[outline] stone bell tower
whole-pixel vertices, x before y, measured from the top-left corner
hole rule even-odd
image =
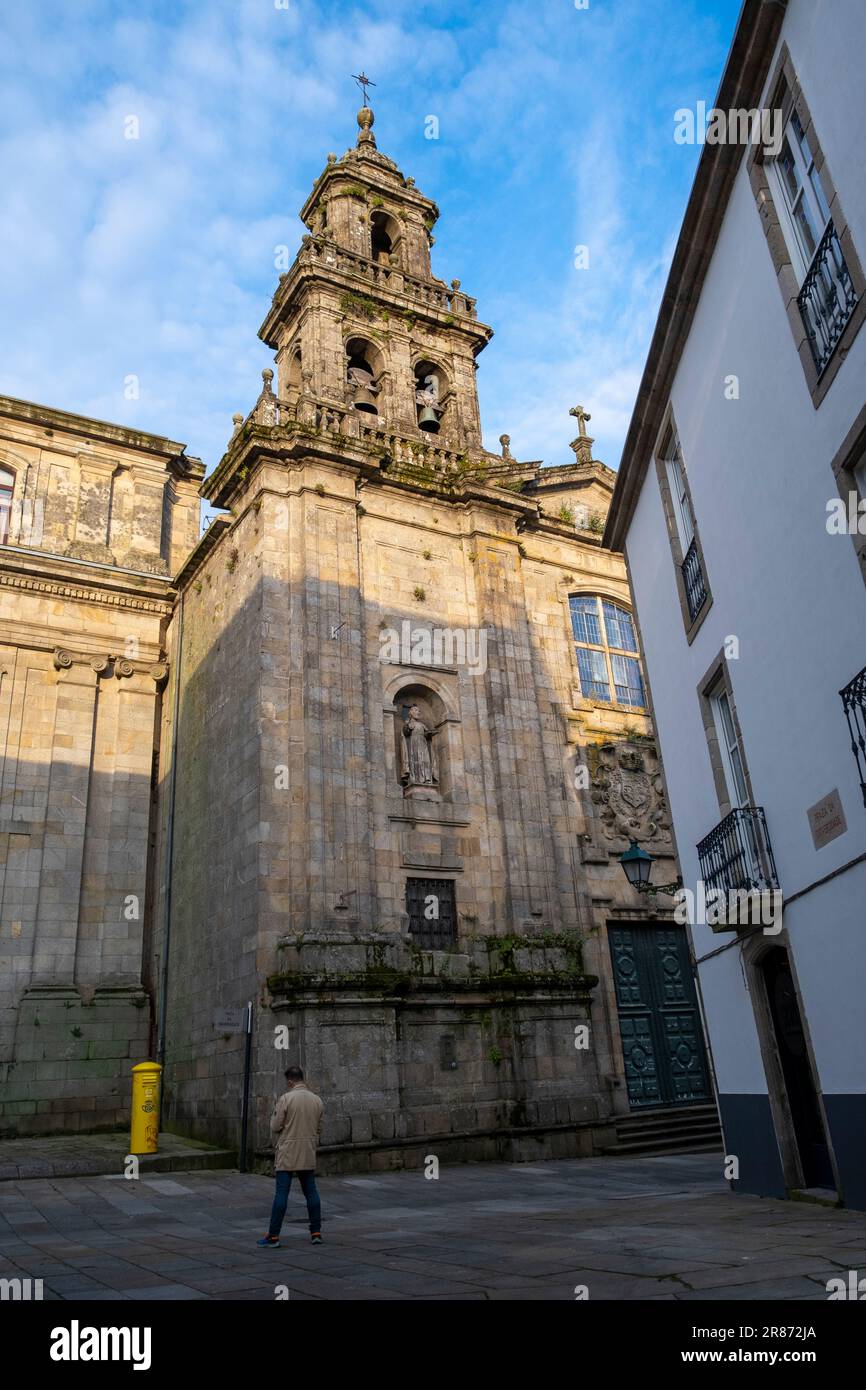
[[[629,605],[623,559],[603,553],[588,511],[607,504],[613,475],[592,456],[582,411],[574,464],[548,470],[482,444],[474,360],[492,336],[456,280],[449,287],[431,272],[430,250],[438,209],[375,146],[372,111],[364,102],[355,148],[328,160],[301,212],[308,230],[259,331],[277,359],[247,417],[239,415],[224,455],[201,494],[221,510],[176,577],[178,601],[168,635],[170,682],[163,703],[161,786],[176,788],[175,802],[162,797],[161,904],[154,956],[165,962],[165,1117],[200,1138],[235,1139],[241,1053],[218,1019],[254,1000],[253,1114],[256,1148],[266,1150],[274,1091],[288,1062],[298,1060],[327,1101],[323,1158],[332,1168],[420,1163],[428,1152],[459,1158],[587,1154],[608,1141],[622,1066],[614,1029],[601,917],[630,888],[611,854],[592,795],[605,807],[624,768],[611,745],[591,792],[581,745],[646,721],[645,712],[598,710],[581,695],[570,597],[582,593]],[[653,803],[650,772],[634,771],[641,807]]]
[[[308,230],[292,269],[283,276],[259,336],[277,353],[277,395],[291,405],[304,392],[367,415],[371,424],[433,435],[458,452],[480,447],[481,433],[475,378],[475,358],[492,336],[492,330],[478,322],[474,303],[453,279],[450,288],[431,273],[430,251],[439,210],[376,146],[373,111],[365,104],[358,113],[358,143],[340,159],[331,154],[300,214]]]

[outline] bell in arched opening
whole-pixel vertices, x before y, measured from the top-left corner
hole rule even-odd
[[[440,429],[440,420],[442,412],[441,400],[443,395],[441,374],[439,369],[432,362],[422,361],[417,364],[415,370],[415,392],[418,428],[427,433],[438,433]]]
[[[347,381],[351,391],[354,407],[363,413],[378,414],[377,398],[380,389],[375,383],[375,374],[367,353],[367,344],[361,339],[349,340],[346,347],[347,361]]]

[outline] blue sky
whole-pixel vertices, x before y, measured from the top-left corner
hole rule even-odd
[[[0,20],[0,392],[172,436],[214,468],[230,435],[232,412],[250,409],[271,356],[255,336],[276,285],[275,246],[295,248],[304,230],[296,214],[330,151],[340,154],[355,140],[359,94],[349,75],[364,68],[377,84],[371,94],[379,146],[440,206],[433,271],[447,281],[457,276],[497,335],[481,357],[478,377],[485,443],[498,451],[498,435],[508,432],[517,458],[570,462],[571,406],[581,402],[591,413],[596,456],[616,467],[699,150],[673,142],[674,111],[715,95],[739,9],[739,0],[591,0],[585,10],[569,0],[349,4],[310,0],[138,0],[40,0],[39,5],[5,5]],[[123,138],[128,115],[139,117],[140,139]],[[589,268],[574,268],[577,245],[589,247]],[[425,139],[425,118],[438,117],[439,140]],[[125,381],[138,377],[141,398],[126,399]]]

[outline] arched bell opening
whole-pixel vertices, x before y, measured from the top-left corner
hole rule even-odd
[[[377,379],[381,371],[379,354],[372,344],[365,339],[351,337],[346,344],[346,379],[351,399],[355,409],[364,413],[378,414],[377,398],[380,392]]]
[[[302,382],[302,355],[300,347],[296,346],[290,350],[286,360],[285,373],[285,383],[287,389],[300,389]]]
[[[370,219],[371,241],[371,256],[374,261],[388,264],[397,253],[397,249],[400,236],[400,225],[393,217],[381,210],[372,212]]]
[[[437,434],[440,430],[440,421],[444,411],[447,392],[447,385],[443,371],[437,364],[427,360],[417,362],[414,370],[415,382],[415,395],[418,427],[426,433]]]

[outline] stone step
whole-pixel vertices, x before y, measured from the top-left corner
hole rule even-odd
[[[722,1153],[721,1134],[716,1138],[696,1137],[691,1139],[684,1137],[675,1137],[644,1142],[636,1140],[604,1148],[601,1152],[606,1156],[633,1156],[675,1153]]]
[[[634,1112],[628,1115],[616,1117],[616,1127],[642,1127],[648,1124],[659,1123],[676,1123],[682,1120],[710,1118],[714,1120],[719,1119],[716,1107],[710,1103],[700,1105],[653,1109]]]
[[[617,1119],[614,1125],[618,1143],[603,1149],[604,1154],[614,1156],[701,1152],[722,1152],[723,1143],[717,1110],[712,1103],[637,1113]]]
[[[693,1118],[670,1120],[648,1120],[642,1125],[616,1125],[617,1136],[621,1138],[631,1138],[640,1134],[672,1134],[676,1131],[697,1129],[710,1130],[719,1130],[719,1115],[698,1115]]]

